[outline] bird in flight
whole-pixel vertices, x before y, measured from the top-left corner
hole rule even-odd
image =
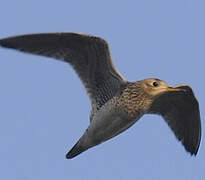
[[[104,39],[98,37],[75,33],[43,33],[41,34],[31,34],[5,38],[0,40],[0,46],[19,50],[28,53],[50,57],[64,61],[70,64],[78,75],[84,86],[90,99],[92,108],[90,116],[90,124],[81,137],[69,152],[67,153],[66,158],[70,159],[76,156],[90,148],[108,140],[126,130],[145,114],[157,114],[162,116],[174,133],[176,137],[183,145],[188,153],[196,155],[200,144],[201,136],[201,123],[200,118],[199,105],[191,88],[187,84],[169,87],[167,83],[159,79],[153,78],[141,80],[134,82],[130,82],[124,79],[116,69],[113,64],[108,44]]]

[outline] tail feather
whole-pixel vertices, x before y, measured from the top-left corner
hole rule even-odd
[[[89,148],[85,148],[80,145],[79,140],[73,147],[66,155],[66,158],[69,159],[73,158],[83,152]]]

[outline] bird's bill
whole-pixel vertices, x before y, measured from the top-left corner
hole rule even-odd
[[[171,92],[170,91],[172,92],[175,91],[173,92],[180,91],[182,90],[179,88],[175,88],[169,87],[168,86],[167,91]]]

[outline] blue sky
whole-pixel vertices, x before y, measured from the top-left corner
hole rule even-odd
[[[74,71],[65,63],[42,57],[29,55],[6,49],[0,48],[0,112],[0,179],[19,179],[23,180],[46,179],[52,180],[61,179],[99,180],[110,179],[171,180],[175,179],[188,180],[204,179],[205,173],[204,169],[205,157],[205,146],[202,133],[202,142],[196,157],[192,157],[187,153],[160,116],[152,115],[145,115],[133,126],[125,132],[109,141],[91,149],[71,160],[64,159],[66,152],[72,147],[88,126],[90,107],[89,100],[83,87]],[[16,1],[10,0],[1,0],[0,22],[0,38],[13,35],[43,32],[81,32],[96,35],[104,38],[109,42],[115,65],[124,77],[131,81],[152,77],[163,79],[171,85],[186,83],[192,87],[200,103],[202,126],[204,126],[205,102],[204,70],[205,48],[205,2],[197,0],[178,0],[166,1],[162,0],[126,1],[94,1],[40,0],[31,1],[23,0]]]

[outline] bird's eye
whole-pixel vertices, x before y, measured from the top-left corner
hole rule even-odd
[[[155,81],[154,83],[153,81],[153,86],[156,87],[160,86],[159,85],[159,83]]]

